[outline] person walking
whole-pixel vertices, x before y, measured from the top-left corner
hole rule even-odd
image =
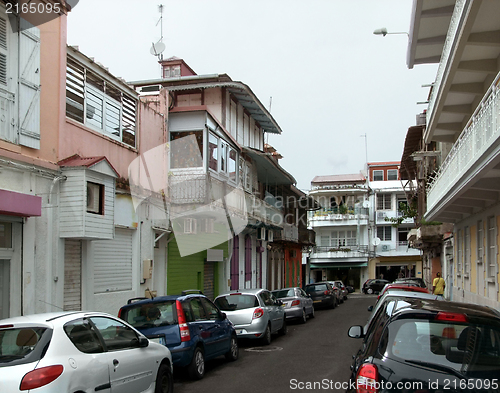
[[[436,279],[435,277],[433,281],[433,286],[432,293],[436,295],[444,296],[445,282],[444,278],[441,277],[441,273],[437,271],[436,275]]]

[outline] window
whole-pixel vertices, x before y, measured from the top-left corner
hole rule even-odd
[[[490,278],[494,279],[497,273],[497,247],[496,240],[497,236],[496,219],[495,217],[488,217],[488,232],[487,243],[488,251],[487,249],[488,255],[487,254],[488,262],[488,266],[487,273]]]
[[[480,220],[477,223],[477,245],[476,243],[477,251],[477,255],[476,255],[478,263],[482,263],[484,255],[483,256],[484,251],[483,246],[484,248],[484,237],[483,222],[484,221]]]
[[[382,170],[374,170],[373,173],[373,181],[383,181],[384,179],[384,171]]]
[[[66,116],[99,131],[105,135],[133,147],[136,145],[136,133],[137,99],[133,94],[124,91],[72,58],[68,57],[67,62],[66,85]]]
[[[87,182],[87,212],[90,213],[102,215],[104,214],[104,208],[103,204],[104,196],[104,185],[90,182]]]
[[[212,134],[209,134],[209,168],[215,171],[219,170],[218,169],[218,138]]]
[[[194,299],[190,299],[189,303],[192,313],[194,322],[195,321],[199,321],[206,320],[207,318],[206,314],[201,302],[200,298],[192,298]]]
[[[82,319],[70,322],[64,325],[64,330],[68,337],[78,350],[84,353],[100,353],[104,351],[97,335],[90,324]]]
[[[464,228],[464,276],[468,276],[470,272],[470,261],[471,257],[470,252],[470,230],[468,226]]]
[[[231,181],[236,182],[237,180],[236,164],[237,160],[237,153],[234,149],[230,148],[229,149],[228,170],[229,178]]]
[[[110,351],[130,349],[139,347],[139,342],[137,334],[129,327],[118,321],[107,317],[92,317],[90,319],[102,337],[107,350]]]
[[[407,228],[398,228],[398,244],[401,245],[405,245],[407,244],[407,240],[409,229]]]
[[[171,143],[170,150],[170,164],[171,168],[198,168],[203,167],[203,131],[189,131],[185,132],[170,132],[170,139]]]
[[[392,195],[390,194],[378,194],[377,197],[377,210],[391,210],[392,206],[391,199],[392,201]]]
[[[221,145],[220,166],[220,172],[226,174],[227,174],[227,169],[228,171],[227,164],[228,146],[226,142],[221,141]]]
[[[217,320],[221,319],[219,311],[215,305],[207,299],[206,298],[202,298],[200,299],[206,311],[209,320]]]
[[[380,238],[381,241],[391,241],[392,237],[391,232],[392,234],[392,227],[390,226],[378,226],[377,229],[377,237]]]
[[[12,223],[6,222],[0,222],[0,248],[12,248]]]
[[[389,169],[391,170],[387,170],[387,180],[398,180],[398,170],[396,169]]]
[[[342,247],[351,246],[356,246],[357,242],[356,231],[354,230],[341,230],[337,231],[331,231],[331,246],[338,248]]]

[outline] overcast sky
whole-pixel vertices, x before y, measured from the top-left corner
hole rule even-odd
[[[411,70],[406,67],[407,34],[380,36],[372,34],[375,29],[385,27],[391,32],[409,32],[412,0],[252,0],[141,0],[81,0],[68,17],[68,45],[78,45],[83,53],[108,67],[111,73],[128,81],[153,79],[161,76],[156,57],[150,54],[151,45],[162,37],[158,4],[163,4],[163,41],[166,46],[164,58],[175,56],[183,59],[198,74],[226,73],[234,80],[247,84],[268,109],[272,98],[271,113],[284,132],[265,139],[285,157],[279,163],[296,178],[299,189],[308,190],[313,176],[322,175],[359,173],[365,166],[367,150],[368,161],[400,161],[407,129],[415,123],[416,114],[422,112],[427,106],[416,103],[428,100],[429,87],[421,87],[434,81],[437,65],[420,65]],[[365,151],[365,133],[368,137]]]

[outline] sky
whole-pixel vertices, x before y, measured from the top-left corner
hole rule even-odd
[[[428,85],[434,81],[438,65],[418,65],[413,69],[407,69],[406,60],[408,38],[406,34],[374,35],[373,30],[384,27],[390,32],[409,32],[413,0],[251,0],[140,0],[81,0],[68,15],[68,44],[79,46],[80,51],[108,68],[111,73],[128,81],[155,79],[161,76],[157,58],[150,53],[151,45],[162,38],[165,45],[164,58],[175,56],[183,59],[198,75],[222,73],[249,86],[281,127],[282,135],[266,134],[266,139],[283,157],[279,164],[297,180],[297,187],[307,192],[313,177],[321,175],[356,174],[365,169],[366,161],[400,161],[408,128],[416,124],[416,115],[425,110],[429,92]],[[163,14],[159,13],[158,4],[163,4]]]

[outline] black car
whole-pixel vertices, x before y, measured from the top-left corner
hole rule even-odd
[[[350,328],[348,335],[353,338],[363,338],[363,343],[352,364],[348,393],[369,392],[419,392],[423,393],[440,392],[498,392],[500,387],[500,313],[492,308],[470,304],[405,297],[392,298],[388,297],[376,312],[365,333],[362,326],[354,326]]]
[[[305,286],[305,291],[312,299],[314,308],[320,307],[335,308],[337,304],[338,299],[335,290],[330,283],[326,282],[316,282]]]
[[[394,279],[394,283],[413,283],[423,288],[427,288],[427,286],[425,282],[422,278],[416,277],[409,277],[405,278],[399,278],[395,280]]]
[[[380,292],[382,290],[385,285],[389,283],[389,281],[384,279],[372,279],[370,280],[366,281],[363,287],[363,292],[367,294],[371,294]]]

